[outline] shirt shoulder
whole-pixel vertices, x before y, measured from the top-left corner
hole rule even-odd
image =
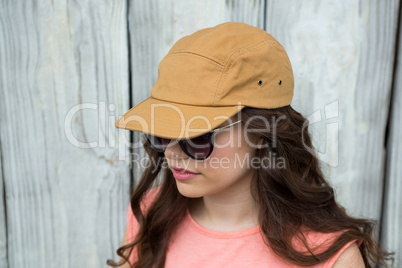
[[[306,228],[303,228],[301,234],[301,235],[295,237],[292,242],[296,250],[306,255],[310,255],[306,247],[300,238],[301,236],[305,237],[307,244],[310,248],[315,254],[321,253],[328,249],[339,236],[343,234],[346,230],[336,232],[328,233],[323,233],[310,230]],[[342,248],[326,261],[318,265],[312,267],[316,268],[320,267],[325,268],[332,268],[334,264],[339,258],[342,253],[354,243],[356,243],[358,247],[363,243],[363,239],[355,239],[345,244]]]

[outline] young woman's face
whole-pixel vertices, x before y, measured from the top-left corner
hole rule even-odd
[[[170,169],[173,170],[173,166],[186,169],[195,173],[199,173],[196,177],[186,180],[181,180],[175,179],[179,192],[184,196],[194,198],[210,195],[232,195],[249,190],[252,177],[255,170],[251,162],[255,155],[257,146],[257,140],[251,140],[252,135],[248,135],[244,131],[244,127],[241,122],[216,133],[214,141],[214,149],[208,158],[204,160],[195,160],[186,155],[178,143],[172,140],[166,149],[165,156]],[[226,126],[236,121],[227,121],[219,127]],[[259,140],[258,143],[261,144],[262,140]]]

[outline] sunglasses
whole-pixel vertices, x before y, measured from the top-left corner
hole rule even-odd
[[[209,157],[213,150],[214,146],[214,135],[218,132],[224,129],[232,126],[241,122],[241,120],[233,123],[229,125],[219,128],[214,129],[209,132],[197,137],[189,139],[178,140],[178,142],[183,151],[190,157],[195,160],[203,160]],[[149,134],[145,134],[146,139],[152,148],[158,152],[164,153],[167,147],[171,140],[172,139],[168,139],[155,136]]]

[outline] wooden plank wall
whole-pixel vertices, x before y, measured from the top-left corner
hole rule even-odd
[[[8,267],[7,250],[7,232],[6,213],[7,213],[5,204],[6,196],[6,195],[4,187],[4,183],[2,163],[2,161],[1,138],[0,141],[0,267]]]
[[[401,229],[402,223],[402,139],[402,65],[402,25],[400,16],[398,28],[398,42],[397,51],[393,54],[395,55],[394,74],[392,85],[393,91],[391,92],[390,111],[388,118],[388,127],[385,141],[385,145],[387,149],[385,164],[385,171],[384,175],[385,181],[384,189],[385,197],[384,195],[382,226],[382,237],[381,241],[383,246],[397,252],[395,267],[402,267],[402,233]]]
[[[127,109],[129,92],[128,84],[127,7],[126,1],[41,1],[37,0],[17,1],[0,1],[0,128],[3,183],[6,198],[0,200],[2,208],[6,207],[7,235],[7,254],[1,250],[1,264],[8,263],[8,267],[106,267],[106,256],[113,256],[116,248],[120,245],[125,226],[125,215],[129,198],[130,176],[126,161],[118,161],[114,123],[116,111]]]
[[[294,105],[315,121],[312,130],[316,145],[320,152],[324,152],[322,159],[323,168],[334,187],[339,201],[351,215],[371,218],[381,222],[381,214],[385,213],[382,227],[375,230],[378,237],[386,248],[397,252],[396,268],[402,266],[400,251],[402,238],[400,228],[401,218],[401,188],[400,163],[401,150],[397,151],[394,146],[401,142],[401,135],[396,135],[395,128],[400,127],[396,113],[390,114],[391,102],[396,110],[398,106],[396,97],[401,92],[401,85],[393,84],[394,63],[396,52],[395,46],[398,30],[399,1],[349,1],[347,6],[343,1],[309,1],[310,5],[296,1],[267,1],[267,31],[272,33],[286,48],[293,66],[295,75],[295,96]],[[383,188],[387,180],[393,188]],[[385,133],[389,122],[391,126],[390,133]],[[317,112],[323,117],[317,121],[315,117]],[[386,166],[393,171],[385,173]],[[328,142],[333,143],[327,148]],[[328,116],[328,111],[334,116]],[[392,100],[390,94],[394,92]],[[338,159],[338,163],[331,160]]]
[[[131,191],[138,181],[143,169],[134,155],[144,155],[142,148],[128,149],[128,141],[138,142],[141,134],[113,128],[114,119],[148,96],[156,77],[159,62],[177,40],[197,30],[228,21],[241,21],[264,29],[278,39],[288,52],[295,74],[295,92],[293,107],[309,118],[315,146],[319,152],[323,169],[336,191],[338,201],[352,214],[382,221],[380,242],[388,249],[397,251],[397,268],[402,265],[400,252],[402,237],[400,227],[402,219],[401,190],[402,121],[400,117],[402,100],[401,83],[402,71],[394,61],[401,58],[396,46],[399,27],[400,1],[361,0],[341,1],[217,0],[195,1],[178,0],[122,1],[52,1],[27,0],[23,3],[9,0],[0,2],[0,236],[0,267],[56,267],[107,267],[105,259],[119,259],[115,251],[121,243]],[[90,148],[80,148],[88,142],[98,142]]]

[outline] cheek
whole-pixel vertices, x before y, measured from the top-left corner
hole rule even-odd
[[[248,151],[246,148],[240,146],[234,145],[228,145],[224,147],[215,147],[208,159],[205,160],[205,166],[204,171],[210,174],[214,174],[217,176],[227,176],[239,173],[243,169],[245,169],[247,165],[242,165],[244,160],[246,159],[246,155]]]
[[[231,133],[220,133],[216,138],[214,142],[215,145],[213,150],[209,157],[204,161],[202,169],[206,176],[210,177],[219,176],[219,177],[239,174],[243,174],[248,168],[250,160],[253,156],[253,150],[242,135],[243,133],[233,132]]]
[[[229,168],[224,166],[228,166],[230,167],[231,166],[225,163],[230,161],[231,160],[228,161],[226,153],[221,149],[214,149],[210,156],[205,162],[205,166],[204,168],[207,176],[211,178],[218,177],[219,177]]]

